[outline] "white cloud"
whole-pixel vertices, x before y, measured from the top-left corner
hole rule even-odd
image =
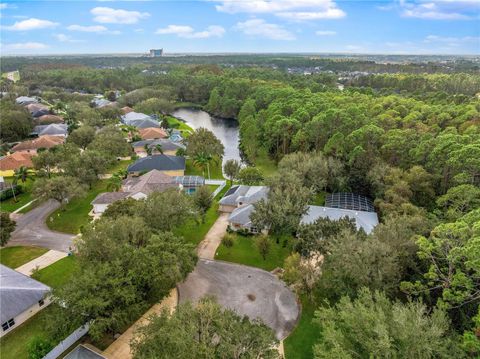
[[[318,30],[320,31],[316,31],[315,34],[319,36],[332,36],[337,34],[336,31],[324,30]]]
[[[273,14],[280,17],[298,21],[308,20],[329,19],[336,19],[344,17],[346,15],[344,11],[338,8],[336,3],[332,0],[255,0],[249,1],[227,0],[211,0],[222,4],[216,5],[217,10],[222,12],[231,13]]]
[[[435,35],[429,35],[425,38],[424,42],[429,43],[437,42],[452,43],[467,43],[471,42],[476,43],[474,42],[480,43],[480,37],[478,36],[453,37],[448,36],[448,37],[439,36]]]
[[[430,0],[417,2],[413,2],[405,0],[400,0],[399,4],[401,11],[401,15],[405,17],[417,18],[431,20],[467,20],[472,18],[472,12],[478,14],[478,7],[480,4],[480,0]]]
[[[130,24],[135,24],[141,19],[147,18],[151,15],[147,12],[131,11],[119,9],[115,9],[107,7],[95,7],[90,11],[94,17],[94,22],[105,23]]]
[[[5,29],[13,31],[22,31],[35,30],[47,28],[53,28],[59,25],[58,23],[47,20],[38,19],[34,18],[30,18],[30,19],[15,22],[13,25],[4,27]]]
[[[59,33],[61,34],[54,34],[53,36],[60,42],[76,43],[85,42],[84,40],[80,40],[74,39],[70,36],[65,34]]]
[[[201,39],[199,38],[222,37],[226,31],[223,27],[215,25],[208,26],[205,31],[195,31],[192,27],[183,25],[169,25],[165,28],[157,29],[156,34],[163,34],[161,35],[169,34],[173,34],[183,38],[196,38]]]
[[[251,36],[257,36],[275,40],[294,40],[295,38],[294,34],[285,29],[281,26],[276,24],[268,23],[262,19],[253,19],[243,22],[239,22],[234,28],[241,31],[245,34]]]
[[[36,50],[48,48],[49,47],[45,44],[37,42],[27,42],[23,43],[13,43],[2,45],[3,48],[7,50]]]
[[[71,25],[66,28],[71,31],[90,32],[97,32],[95,33],[103,32],[107,32],[108,30],[105,26],[99,25],[86,26],[78,25]]]

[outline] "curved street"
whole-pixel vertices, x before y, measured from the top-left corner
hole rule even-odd
[[[60,204],[54,200],[50,200],[45,202],[28,212],[17,217],[17,215],[13,216],[16,222],[16,227],[7,246],[34,246],[46,248],[64,252],[68,252],[73,245],[73,238],[76,236],[50,230],[46,225],[45,221],[48,215],[60,207]]]

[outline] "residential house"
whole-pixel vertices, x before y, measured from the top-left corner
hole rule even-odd
[[[135,153],[140,157],[144,157],[148,155],[146,147],[151,150],[151,154],[162,154],[176,156],[178,149],[184,150],[187,148],[181,143],[174,142],[168,139],[153,139],[151,140],[145,140],[139,141],[132,143]],[[157,149],[161,147],[161,151]]]
[[[159,155],[153,155],[142,158],[139,159],[129,166],[127,170],[131,174],[137,175],[139,174],[148,172],[155,169],[163,172],[171,176],[183,176],[184,174],[186,165],[185,158],[180,156],[173,156],[161,154]]]
[[[34,98],[36,97],[21,96],[16,98],[16,103],[20,105],[25,106],[34,103],[38,103],[38,99]]]
[[[156,128],[160,127],[160,124],[156,118],[142,113],[133,112],[129,112],[126,114],[121,116],[121,119],[124,124],[129,126],[133,126],[139,129],[143,129],[155,127]]]
[[[48,114],[47,115],[43,115],[37,118],[36,119],[36,124],[41,125],[45,125],[55,123],[64,123],[64,119],[61,117],[56,115]]]
[[[132,176],[124,180],[121,188],[121,192],[109,192],[99,194],[91,203],[93,206],[93,215],[96,217],[100,216],[110,204],[122,199],[128,198],[143,199],[154,192],[162,192],[168,189],[182,189],[181,180],[177,180],[177,177],[173,177],[157,170],[153,170],[141,176]],[[204,183],[204,179],[202,178],[196,183]]]
[[[126,106],[124,107],[122,107],[121,110],[122,111],[124,115],[130,113],[130,112],[134,112],[133,108]]]
[[[48,106],[38,103],[32,103],[27,105],[26,104],[26,109],[29,111],[32,116],[32,117],[36,118],[40,117],[44,115],[48,115],[50,112]]]
[[[47,135],[57,136],[61,136],[66,137],[68,134],[68,126],[65,124],[50,124],[48,125],[41,125],[35,126],[33,131],[32,134],[40,136]]]
[[[219,202],[219,211],[224,212],[231,213],[237,208],[247,204],[253,204],[257,202],[262,199],[266,199],[268,191],[268,187],[264,186],[256,186],[238,185],[230,188]]]
[[[162,128],[153,127],[149,127],[147,128],[142,128],[138,131],[140,136],[143,140],[160,139],[169,137],[167,132],[166,130]]]
[[[267,198],[269,188],[265,186],[251,186],[239,185],[231,188],[220,201],[219,211],[230,213],[228,220],[229,228],[235,231],[241,230],[245,230],[251,233],[258,233],[262,230],[255,227],[250,220],[250,216],[254,210],[254,203]]]
[[[96,350],[95,351],[96,348],[82,344],[80,344],[64,357],[64,359],[107,359],[103,355]]]
[[[29,168],[34,167],[31,159],[33,155],[32,153],[20,152],[16,152],[14,153],[0,158],[0,176],[9,177],[13,176],[15,170],[23,166]]]
[[[320,218],[327,218],[331,220],[339,220],[346,217],[355,220],[357,230],[363,229],[368,234],[372,232],[372,231],[378,223],[378,217],[375,212],[361,211],[355,210],[334,208],[319,206],[310,205],[306,214],[302,217],[301,224],[309,224],[314,222]]]
[[[0,264],[0,321],[2,326],[1,337],[20,325],[48,305],[51,301],[49,294],[51,288],[31,278],[12,269]]]
[[[25,152],[35,154],[37,154],[37,151],[41,149],[48,149],[64,143],[66,137],[58,136],[44,135],[32,140],[24,141],[19,143],[10,149],[13,152]]]

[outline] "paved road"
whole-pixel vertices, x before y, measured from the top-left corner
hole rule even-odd
[[[60,251],[64,252],[68,252],[69,248],[73,246],[73,235],[52,231],[46,226],[45,221],[48,215],[59,207],[59,203],[53,200],[49,200],[30,211],[16,218],[17,225],[7,246],[14,246],[23,245],[36,246]]]

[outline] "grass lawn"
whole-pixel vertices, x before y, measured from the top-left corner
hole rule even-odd
[[[267,177],[272,175],[276,173],[277,171],[277,166],[273,160],[269,158],[267,153],[263,150],[261,150],[261,151],[257,157],[254,162],[255,166],[256,167],[260,170],[264,177]]]
[[[171,116],[167,116],[166,118],[169,125],[169,127],[180,130],[180,131],[184,132],[190,132],[190,133],[194,132],[194,129],[192,128],[184,122],[176,118]]]
[[[28,359],[28,344],[35,336],[44,336],[45,331],[44,328],[44,320],[49,312],[54,309],[50,306],[48,306],[35,315],[27,321],[23,323],[5,336],[0,339],[0,357],[3,359]]]
[[[33,199],[31,191],[32,187],[34,181],[30,177],[25,183],[19,182],[18,184],[22,186],[23,190],[23,193],[16,195],[16,198],[11,198],[4,201],[0,202],[0,207],[2,211],[9,212],[13,212],[19,208],[30,202]],[[32,206],[27,207],[20,212],[24,213],[33,208]],[[6,183],[11,183],[12,178],[6,178]]]
[[[186,166],[185,175],[193,175],[202,176],[208,179],[208,174],[207,169],[205,169],[205,173],[203,173],[202,169],[194,165],[192,159],[187,159],[186,162]],[[219,160],[219,163],[214,163],[213,161],[210,165],[210,175],[211,179],[224,179],[222,172],[222,165]]]
[[[62,232],[74,234],[78,234],[81,227],[87,224],[91,221],[91,217],[88,214],[92,209],[91,201],[101,192],[107,192],[108,181],[103,181],[101,180],[96,182],[88,192],[86,196],[82,198],[76,198],[69,202],[63,209],[59,209],[53,212],[47,219],[46,223],[50,229]]]
[[[120,170],[126,170],[129,165],[135,161],[133,160],[129,159],[131,160],[120,160],[116,161],[116,163],[107,170],[107,172],[112,174]]]
[[[219,216],[218,207],[219,207],[218,200],[223,197],[224,194],[229,188],[228,184],[215,198],[211,207],[206,214],[204,223],[198,223],[195,221],[189,221],[180,227],[177,228],[173,231],[175,235],[184,237],[187,241],[191,243],[196,245],[200,243],[204,238],[206,234]]]
[[[38,271],[32,275],[32,279],[33,278],[53,288],[59,287],[67,282],[77,267],[77,262],[75,256],[68,256]]]
[[[249,236],[235,235],[234,245],[229,248],[221,244],[218,249],[215,259],[227,261],[246,265],[261,268],[265,270],[270,271],[278,267],[283,267],[284,259],[291,253],[290,242],[284,247],[283,245],[284,241],[283,237],[277,245],[275,238],[270,238],[271,242],[270,250],[265,260],[260,254],[255,244],[255,236]]]
[[[313,345],[320,339],[320,333],[318,325],[312,323],[312,319],[314,318],[314,312],[317,307],[305,297],[301,297],[302,311],[300,320],[293,332],[285,339],[284,343],[285,355],[287,359],[296,359],[313,358]]]
[[[36,247],[30,247],[16,246],[14,247],[7,247],[0,249],[0,263],[4,265],[14,269],[42,255],[48,251],[48,249]]]
[[[322,206],[324,206],[325,202],[326,192],[319,192],[321,193],[317,193],[314,197],[313,205]]]

